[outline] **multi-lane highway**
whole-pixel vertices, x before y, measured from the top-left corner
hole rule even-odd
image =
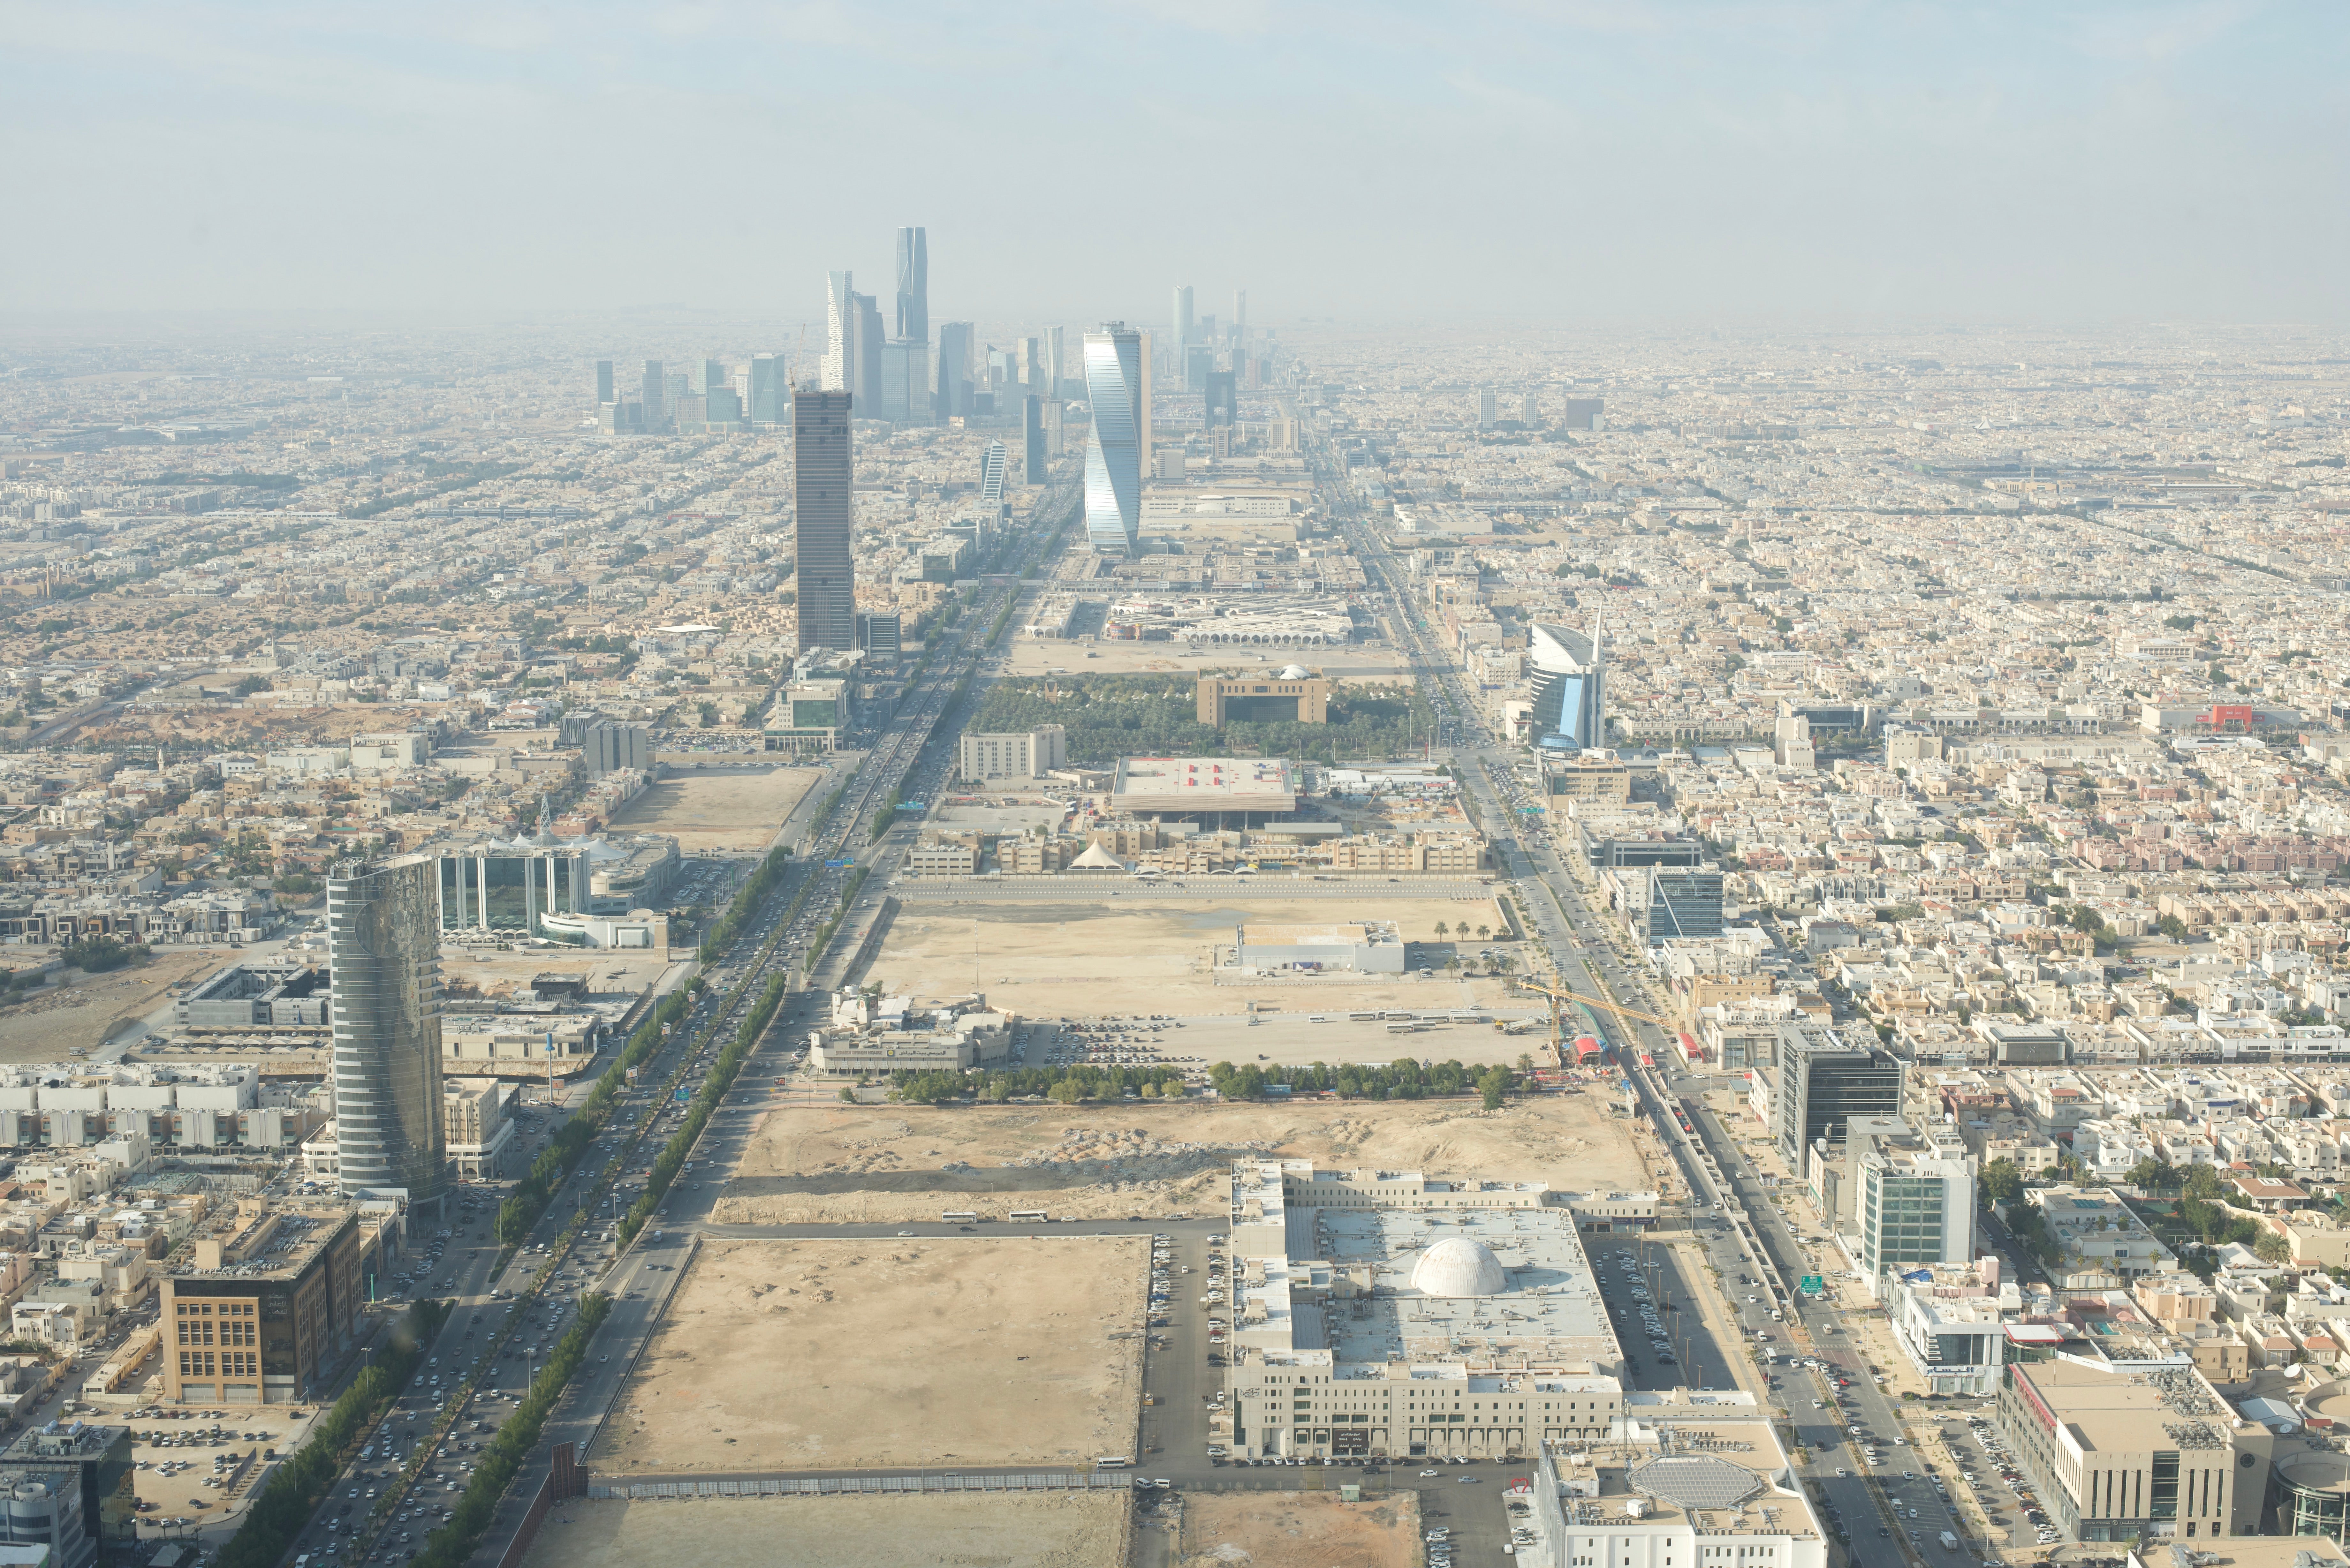
[[[1618,1016],[1617,1046],[1651,1125],[1679,1169],[1695,1235],[1726,1282],[1740,1282],[1721,1305],[1743,1339],[1734,1355],[1760,1362],[1766,1392],[1783,1404],[1803,1446],[1805,1473],[1830,1512],[1830,1523],[1866,1562],[1893,1543],[1922,1561],[1941,1530],[1968,1535],[1938,1486],[1956,1479],[1933,1476],[1908,1446],[1900,1414],[1851,1340],[1839,1306],[1802,1296],[1795,1286],[1814,1267],[1730,1137],[1710,1111],[1700,1110],[1685,1133],[1669,1101],[1681,1100],[1682,1081],[1638,1059],[1670,1064],[1669,1044],[1658,1027]],[[1325,496],[1371,584],[1389,596],[1391,625],[1420,679],[1433,687],[1442,740],[1451,746],[1471,805],[1484,822],[1544,949],[1571,990],[1599,989],[1630,1009],[1660,1012],[1648,977],[1627,964],[1630,947],[1594,916],[1544,829],[1517,830],[1530,816],[1517,781],[1522,753],[1500,747],[1483,725],[1460,670],[1433,646],[1387,544],[1360,514],[1325,450],[1315,457]],[[1635,1377],[1649,1387],[1728,1377],[1730,1354],[1703,1331],[1690,1331],[1673,1366],[1635,1362]]]

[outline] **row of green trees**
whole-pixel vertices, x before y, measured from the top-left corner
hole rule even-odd
[[[1148,1098],[1180,1098],[1184,1091],[1182,1070],[1170,1066],[1145,1068],[1071,1064],[1025,1068],[950,1071],[901,1072],[893,1075],[890,1098],[910,1103],[943,1105],[965,1102],[1003,1103],[1013,1098],[1037,1095],[1064,1103],[1098,1099],[1118,1099],[1131,1092]]]
[[[1344,1097],[1379,1099],[1412,1099],[1463,1094],[1473,1090],[1483,1096],[1487,1108],[1498,1108],[1513,1078],[1506,1068],[1495,1066],[1478,1074],[1455,1059],[1425,1067],[1416,1059],[1404,1056],[1383,1067],[1347,1064],[1336,1068],[1318,1062],[1303,1067],[1277,1066],[1268,1070],[1253,1064],[1214,1063],[1208,1070],[1211,1085],[1224,1097],[1250,1100],[1265,1099],[1278,1088],[1293,1093],[1335,1093]]]
[[[423,1351],[452,1309],[449,1303],[420,1299],[395,1324],[389,1345],[338,1398],[306,1442],[276,1469],[215,1562],[222,1568],[270,1568],[281,1562],[383,1409],[396,1397],[421,1359]]]
[[[593,1293],[582,1298],[579,1313],[518,1406],[481,1456],[450,1520],[428,1535],[422,1551],[411,1561],[413,1568],[463,1568],[493,1521],[498,1501],[534,1448],[558,1397],[583,1361],[591,1338],[609,1313],[610,1298]]]
[[[619,1059],[604,1071],[582,1108],[557,1128],[528,1172],[500,1207],[494,1227],[498,1240],[509,1248],[520,1244],[541,1216],[553,1194],[608,1124],[629,1070],[639,1066],[658,1050],[664,1029],[683,1018],[691,1004],[691,992],[681,990],[666,998],[631,1036]]]
[[[702,963],[712,963],[735,940],[743,927],[785,875],[789,858],[789,848],[779,846],[770,851],[741,888],[718,923],[711,929],[702,945],[700,954]]]
[[[660,1202],[709,1117],[721,1102],[786,994],[787,979],[780,974],[772,977],[732,1042],[724,1049],[691,1102],[683,1123],[655,1158],[646,1189],[634,1203],[619,1227],[623,1247],[634,1238]]]

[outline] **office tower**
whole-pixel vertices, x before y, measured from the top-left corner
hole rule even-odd
[[[1139,467],[1148,470],[1155,431],[1152,410],[1153,336],[1145,330],[1139,333],[1139,372],[1136,386],[1139,407],[1136,433]]]
[[[881,347],[878,408],[868,411],[873,416],[899,423],[928,423],[930,419],[931,384],[927,343],[898,337]]]
[[[1971,1263],[1978,1165],[1952,1127],[1938,1126],[1928,1130],[1924,1149],[1875,1147],[1860,1158],[1857,1218],[1863,1269],[1874,1282],[1886,1269],[1949,1262]]]
[[[1187,391],[1202,391],[1206,389],[1208,377],[1214,372],[1215,351],[1211,345],[1193,343],[1181,349],[1180,377],[1182,389]]]
[[[1244,340],[1247,333],[1247,296],[1245,289],[1234,290],[1231,326],[1231,329],[1235,344]]]
[[[927,247],[925,228],[916,226],[898,230],[896,337],[900,339],[927,344],[930,338],[927,289]]]
[[[850,649],[855,634],[854,577],[851,556],[853,462],[851,421],[853,393],[802,388],[793,397],[795,520],[795,528],[797,651]]]
[[[647,359],[643,364],[641,385],[645,425],[648,430],[658,430],[667,422],[671,407],[668,385],[662,362],[657,359]]]
[[[705,358],[701,364],[701,383],[691,390],[705,395],[713,390],[731,387],[731,374],[726,364],[718,358]]]
[[[827,274],[827,343],[821,364],[819,385],[825,390],[849,390],[854,369],[853,344],[855,330],[855,312],[852,271],[834,271]]]
[[[1804,1169],[1804,1152],[1816,1141],[1842,1142],[1855,1116],[1899,1116],[1904,1069],[1900,1060],[1869,1048],[1849,1044],[1829,1025],[1807,1021],[1779,1025],[1775,1048],[1778,1058],[1772,1108],[1776,1138],[1790,1170]]]
[[[1058,400],[1067,396],[1066,386],[1066,368],[1064,342],[1064,328],[1058,325],[1045,329],[1043,336],[1049,386],[1044,394],[1048,401]]]
[[[991,441],[983,452],[980,480],[980,499],[985,508],[999,514],[1005,509],[1005,489],[1007,482],[1008,453],[1002,441]]]
[[[1202,382],[1204,426],[1209,429],[1229,429],[1237,423],[1237,399],[1234,373],[1228,370],[1211,370],[1205,372]]]
[[[1521,422],[1529,429],[1541,429],[1542,422],[1538,392],[1531,389],[1523,395],[1520,417]]]
[[[1040,337],[1029,336],[1018,339],[1020,378],[1025,392],[1044,395],[1043,382],[1045,374],[1043,363],[1042,340]]]
[[[1024,400],[1024,482],[1031,485],[1044,483],[1047,470],[1044,422],[1045,400],[1032,393]]]
[[[855,618],[856,647],[868,654],[867,667],[893,668],[899,657],[902,645],[902,628],[900,613],[897,611],[879,612],[858,611]]]
[[[971,322],[946,322],[939,325],[934,405],[937,417],[942,420],[972,414],[972,361],[974,327]]]
[[[1138,443],[1148,402],[1146,350],[1141,334],[1113,321],[1083,337],[1083,358],[1092,423],[1084,474],[1084,509],[1088,542],[1097,552],[1130,554],[1139,539],[1141,452]]]
[[[595,363],[597,402],[599,408],[615,402],[614,362],[607,358]]]
[[[1476,417],[1477,429],[1487,430],[1493,428],[1496,422],[1496,400],[1494,392],[1489,389],[1479,392]]]
[[[743,398],[745,418],[755,425],[778,425],[784,421],[785,402],[788,395],[785,360],[774,352],[755,354],[748,365]]]
[[[1564,400],[1561,429],[1596,431],[1603,428],[1604,399],[1568,399]]]
[[[1575,751],[1600,747],[1605,743],[1605,659],[1596,621],[1589,634],[1555,625],[1529,621],[1528,654],[1531,666],[1532,733],[1538,745],[1553,750]]]
[[[327,885],[327,919],[332,1009],[334,1095],[339,1179],[344,1192],[403,1195],[412,1210],[438,1212],[445,1185],[438,953],[440,941],[437,859],[415,853],[376,861],[353,857],[331,867]]]
[[[887,417],[879,410],[885,343],[882,320],[876,296],[858,294],[852,296],[854,330],[852,334],[851,370],[847,389],[851,393],[856,410],[870,418]]]
[[[1195,327],[1194,305],[1194,291],[1191,286],[1179,286],[1174,289],[1171,325],[1172,344],[1179,352],[1193,342]]]
[[[1713,867],[1652,866],[1647,868],[1646,895],[1634,921],[1644,947],[1655,948],[1672,938],[1718,938],[1723,929],[1724,873]]]
[[[1059,400],[1046,402],[1043,410],[1043,424],[1045,455],[1048,461],[1065,456],[1064,426],[1065,404]]]

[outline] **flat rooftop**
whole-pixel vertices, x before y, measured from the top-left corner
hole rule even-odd
[[[1275,1194],[1262,1223],[1235,1225],[1233,1296],[1235,1345],[1269,1362],[1299,1357],[1335,1366],[1342,1376],[1460,1376],[1482,1369],[1584,1368],[1607,1375],[1621,1365],[1621,1351],[1570,1210],[1559,1207],[1460,1211],[1281,1207]],[[1503,1270],[1503,1288],[1491,1295],[1426,1295],[1412,1283],[1415,1266],[1430,1245],[1458,1236],[1484,1243]],[[1250,1242],[1268,1242],[1276,1225],[1286,1239],[1285,1255],[1251,1254]]]
[[[2070,1361],[2014,1364],[2012,1370],[2067,1428],[2085,1451],[2143,1452],[2151,1428],[2160,1428],[2176,1449],[2228,1447],[2231,1411],[2187,1367],[2135,1372],[2107,1372]]]
[[[1117,765],[1110,792],[1113,805],[1120,813],[1218,811],[1288,813],[1296,807],[1295,777],[1287,760],[1268,758],[1201,758],[1141,757],[1121,759]]]
[[[1601,1444],[1587,1451],[1552,1447],[1548,1463],[1566,1490],[1559,1501],[1569,1528],[1586,1530],[1613,1522],[1642,1526],[1685,1524],[1700,1532],[1816,1538],[1818,1525],[1801,1497],[1782,1490],[1769,1479],[1787,1463],[1767,1421],[1755,1419],[1752,1409],[1695,1406],[1672,1412],[1675,1441],[1666,1446]],[[1668,1412],[1627,1407],[1627,1417],[1645,1420]],[[1637,1521],[1628,1517],[1635,1503],[1642,1509]]]

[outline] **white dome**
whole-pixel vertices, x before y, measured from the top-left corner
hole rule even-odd
[[[1446,1238],[1427,1250],[1414,1268],[1411,1279],[1412,1287],[1426,1295],[1440,1297],[1472,1297],[1497,1294],[1507,1289],[1504,1270],[1490,1248],[1481,1241],[1467,1238]]]
[[[1287,680],[1310,679],[1310,673],[1305,667],[1295,664],[1291,664],[1284,667],[1278,671],[1276,679]]]

